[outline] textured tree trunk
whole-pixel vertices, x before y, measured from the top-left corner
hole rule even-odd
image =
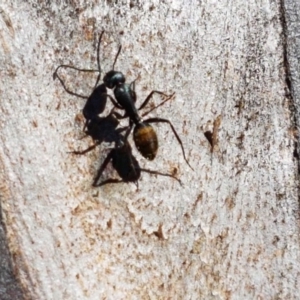
[[[299,4],[295,1],[245,0],[227,1],[46,1],[5,1],[0,4],[0,107],[1,111],[0,182],[2,229],[1,234],[0,299],[137,299],[298,299],[300,280],[298,165],[299,161],[299,60]],[[124,72],[128,83],[136,79],[137,107],[153,89],[175,94],[174,99],[153,111],[150,116],[169,119],[177,130],[194,171],[185,163],[180,146],[168,124],[153,124],[159,139],[158,155],[153,162],[145,160],[135,148],[130,135],[133,154],[142,168],[175,174],[183,182],[183,186],[171,178],[142,172],[138,186],[132,183],[112,184],[97,188],[91,186],[101,164],[114,145],[107,140],[86,155],[78,156],[68,152],[85,149],[94,143],[90,137],[83,138],[84,119],[81,112],[86,100],[66,93],[59,81],[52,78],[55,68],[62,63],[88,69],[97,69],[96,48],[99,33],[105,30],[101,47],[102,76],[111,69],[118,46],[123,47],[114,69]],[[98,75],[61,69],[61,76],[69,89],[83,95],[90,95]],[[101,178],[119,178],[110,163]],[[112,102],[108,101],[103,117],[112,109]],[[156,95],[151,103],[159,104],[162,99]],[[123,119],[120,126],[126,126],[129,119]]]

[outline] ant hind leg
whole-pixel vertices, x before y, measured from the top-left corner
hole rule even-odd
[[[168,123],[170,126],[177,140],[181,147],[184,158],[189,167],[194,171],[194,170],[190,164],[189,163],[185,155],[185,153],[184,149],[183,144],[179,136],[171,122],[169,120],[160,118],[150,118],[146,120],[143,122],[148,123]]]

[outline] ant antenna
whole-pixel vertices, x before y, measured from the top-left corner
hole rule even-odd
[[[99,37],[99,39],[97,47],[97,63],[99,74],[97,77],[96,82],[94,88],[94,90],[97,86],[100,80],[101,76],[101,72],[102,72],[101,68],[100,59],[100,50],[101,40],[104,33],[104,31],[102,31]]]
[[[115,64],[120,53],[122,48],[121,44],[115,57],[115,59],[113,65],[112,70],[114,70]]]

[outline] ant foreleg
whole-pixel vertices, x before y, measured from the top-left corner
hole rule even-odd
[[[159,91],[153,90],[146,98],[142,104],[138,109],[139,110],[140,110],[145,107],[153,96],[154,94],[158,94],[170,99],[172,98],[175,93],[171,94],[173,95],[168,95],[164,93]]]
[[[159,104],[148,111],[142,114],[142,118],[143,117],[147,115],[154,110],[163,105],[168,101],[172,99],[175,93],[172,94],[172,95],[163,101]]]
[[[58,73],[59,68],[63,67],[68,68],[70,68],[78,71],[91,72],[98,72],[98,70],[96,70],[80,69],[72,66],[66,65],[61,65],[57,67],[57,68],[53,74],[53,78],[55,81],[56,77],[60,82],[66,92],[74,96],[78,96],[77,97],[86,99],[90,97],[88,96],[81,95],[79,94],[74,92],[67,88],[64,82],[58,74],[57,71]],[[98,81],[98,77],[97,80],[96,84],[97,86],[99,79]]]

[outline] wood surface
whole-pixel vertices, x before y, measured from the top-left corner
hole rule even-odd
[[[297,140],[299,124],[299,4],[295,1],[224,1],[79,1],[4,1],[0,5],[0,142],[0,188],[2,221],[1,242],[0,289],[1,299],[200,299],[299,299],[300,270],[299,231],[299,144]],[[101,164],[114,145],[106,141],[87,155],[77,156],[68,152],[85,149],[94,142],[82,132],[84,119],[81,113],[85,100],[66,94],[58,80],[52,78],[55,68],[62,63],[84,68],[96,69],[96,47],[99,34],[104,29],[105,33],[101,47],[101,66],[104,74],[110,70],[119,45],[123,48],[114,69],[124,72],[128,83],[136,79],[137,103],[141,103],[152,89],[176,94],[174,99],[152,112],[150,116],[166,118],[172,122],[183,142],[188,159],[194,171],[185,163],[180,147],[167,124],[153,124],[159,136],[159,151],[154,161],[148,161],[140,155],[130,137],[133,153],[141,167],[174,174],[183,182],[183,187],[171,178],[141,173],[138,188],[131,182],[95,188],[91,186]],[[63,69],[61,74],[69,88],[84,95],[91,94],[95,81],[95,75]],[[110,164],[103,177],[118,177]],[[108,114],[113,107],[109,100],[104,115]],[[159,104],[162,98],[155,96],[152,103]],[[119,126],[128,126],[128,120],[124,118]]]

